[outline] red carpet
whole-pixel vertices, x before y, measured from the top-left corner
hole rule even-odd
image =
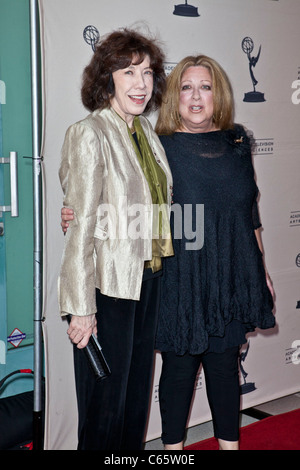
[[[282,414],[269,417],[241,428],[240,433],[240,450],[300,450],[300,409]],[[218,450],[218,444],[216,438],[211,438],[185,447],[185,450]]]

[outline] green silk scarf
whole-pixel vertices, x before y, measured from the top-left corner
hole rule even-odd
[[[137,145],[131,131],[128,126],[128,132],[143,172],[148,183],[151,194],[153,207],[154,207],[153,216],[153,230],[152,253],[152,261],[146,262],[146,267],[151,267],[153,272],[155,272],[161,269],[161,257],[170,256],[174,254],[170,229],[169,216],[169,210],[167,200],[167,179],[163,170],[157,162],[144,132],[138,116],[136,116],[133,123],[137,138],[139,147]]]

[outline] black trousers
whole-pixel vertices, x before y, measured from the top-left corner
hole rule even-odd
[[[215,437],[229,441],[237,441],[239,437],[239,421],[240,399],[238,367],[238,357],[239,347],[227,349],[224,353],[209,353],[197,356],[187,354],[183,356],[177,356],[172,352],[166,352],[162,353],[163,364],[159,387],[160,407],[162,422],[162,440],[164,444],[175,444],[180,442],[184,439],[186,424],[194,390],[196,374],[202,362],[205,376],[206,390],[212,415]]]
[[[160,277],[143,281],[140,301],[116,299],[102,295],[97,289],[97,322],[98,338],[107,361],[111,369],[111,376],[96,382],[83,352],[74,346],[75,373],[79,418],[79,439],[78,450],[138,450],[142,448],[145,429],[147,418],[153,366],[154,346],[159,298]]]

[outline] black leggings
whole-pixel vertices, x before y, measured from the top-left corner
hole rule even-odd
[[[210,353],[194,356],[187,354],[183,356],[177,356],[172,352],[166,352],[162,353],[163,364],[159,387],[160,407],[162,422],[162,440],[164,444],[175,444],[184,440],[185,429],[194,390],[196,374],[202,362],[205,375],[206,391],[212,415],[215,438],[236,442],[239,438],[239,420],[240,400],[238,366],[238,347],[227,349],[224,353]]]

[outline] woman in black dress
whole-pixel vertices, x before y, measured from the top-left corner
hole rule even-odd
[[[213,419],[215,436],[219,441],[219,449],[238,449],[239,433],[239,411],[240,405],[238,367],[239,346],[245,342],[245,334],[257,327],[264,329],[274,326],[272,285],[264,266],[260,233],[260,223],[256,200],[258,192],[253,171],[250,140],[242,126],[233,124],[233,98],[230,84],[224,71],[215,61],[205,56],[183,58],[168,78],[168,86],[156,127],[167,156],[172,173],[174,190],[171,216],[175,256],[165,260],[160,311],[156,343],[157,348],[162,352],[163,364],[160,382],[160,404],[162,419],[162,438],[166,449],[182,449],[186,423],[190,407],[196,375],[201,362],[204,369],[207,393]],[[184,212],[193,208],[195,240],[191,240],[187,230]],[[201,222],[204,236],[203,243],[199,246]]]

